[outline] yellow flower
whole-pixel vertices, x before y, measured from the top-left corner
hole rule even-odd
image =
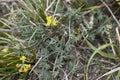
[[[25,73],[30,69],[28,69],[24,67],[23,69],[23,73],[24,71]]]
[[[19,72],[25,72],[26,73],[31,67],[31,65],[29,64],[25,64],[22,66],[21,66],[18,65],[20,64],[15,65],[18,67],[19,66],[19,67],[20,67]]]
[[[8,52],[8,48],[4,48],[2,51],[2,52],[7,53]]]
[[[26,57],[25,56],[21,56],[20,59],[21,60],[24,62],[26,59]]]
[[[52,16],[47,16],[46,18],[47,22],[47,26],[50,26],[52,22]]]
[[[31,67],[31,65],[30,64],[26,64],[25,68],[26,67],[28,69],[32,68]]]
[[[20,67],[19,72],[23,72],[23,68],[21,68]]]
[[[16,66],[18,69],[21,65],[22,64],[16,64]]]
[[[52,24],[54,26],[56,26],[58,22],[56,19],[57,18],[54,18]]]
[[[58,22],[56,18],[54,18],[51,16],[47,16],[46,18],[47,22],[47,26],[53,25],[51,26],[56,26]]]

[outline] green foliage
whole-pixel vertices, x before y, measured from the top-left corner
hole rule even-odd
[[[1,53],[0,56],[0,71],[1,75],[2,75],[0,79],[2,80],[6,80],[11,78],[11,76],[17,74],[16,71],[17,73],[16,64],[17,63],[19,62],[17,55],[16,57],[16,54],[14,54],[10,53],[12,54]],[[7,74],[7,75],[6,76],[6,74]]]
[[[0,78],[0,79],[4,80],[8,79],[11,80],[16,77],[18,78],[16,79],[27,79],[25,78],[32,80],[63,80],[61,79],[70,80],[68,79],[75,80],[85,80],[85,73],[86,75],[86,80],[90,80],[88,79],[95,80],[88,77],[89,71],[92,72],[92,70],[88,69],[92,63],[96,56],[94,55],[99,55],[98,60],[99,61],[95,64],[99,63],[101,57],[110,60],[118,60],[120,56],[119,45],[115,42],[118,41],[114,38],[115,33],[116,34],[114,30],[115,30],[114,26],[116,25],[113,21],[113,19],[108,17],[104,12],[105,11],[101,10],[102,6],[100,5],[95,5],[100,1],[92,0],[94,1],[86,0],[17,0],[17,2],[13,2],[11,3],[12,9],[9,5],[7,6],[11,8],[9,10],[5,9],[7,8],[6,6],[0,7],[1,8],[5,7],[3,11],[5,13],[0,15],[4,15],[0,18],[0,51],[1,49],[0,58],[0,74],[3,74],[2,78]],[[28,62],[25,63],[29,63],[32,65],[32,69],[27,73],[19,73],[16,68],[15,65],[20,63],[19,58],[22,54],[28,58]],[[57,25],[53,26],[54,25],[47,25],[47,22],[53,21],[54,19],[55,17],[57,21]],[[48,21],[48,19],[45,19],[49,16],[51,16],[54,18],[52,20]],[[115,76],[117,80],[119,77],[120,72],[118,72]],[[118,52],[118,54],[114,55],[113,54],[113,47],[116,53]],[[111,75],[106,78],[107,79],[111,79]],[[5,52],[4,52],[6,48],[9,50]],[[9,66],[5,66],[9,64],[11,65]],[[92,67],[96,68],[96,65]],[[34,74],[36,76],[30,76]],[[113,73],[111,71],[110,74],[112,74]],[[86,71],[84,70],[86,67]],[[93,69],[94,72],[94,68]]]

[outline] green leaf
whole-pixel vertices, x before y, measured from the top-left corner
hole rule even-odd
[[[88,68],[90,64],[90,63],[95,55],[98,53],[102,56],[105,57],[113,59],[120,59],[118,57],[111,54],[111,55],[106,53],[100,50],[104,49],[109,46],[113,45],[114,46],[113,44],[105,44],[99,47],[100,48],[96,48],[85,38],[84,38],[87,43],[90,47],[91,48],[94,50],[93,54],[91,55],[88,61],[86,71],[86,80],[88,80]]]
[[[116,46],[113,44],[105,44],[99,47],[100,49],[100,50],[96,52],[99,53],[101,56],[112,59],[119,59],[119,57],[112,54],[113,53],[108,53],[101,51],[103,49],[107,46],[113,46],[111,45]],[[94,47],[87,39],[86,41],[87,43],[90,47],[92,49],[95,51],[99,48]]]

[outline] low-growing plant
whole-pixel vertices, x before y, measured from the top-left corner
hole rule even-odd
[[[99,53],[98,61],[101,57],[106,58],[112,60],[116,60],[120,58],[116,52],[120,53],[119,52],[119,48],[116,42],[117,40],[113,38],[116,33],[114,32],[115,28],[113,27],[117,24],[111,24],[112,18],[110,18],[103,13],[101,9],[104,5],[94,5],[99,1],[77,0],[17,0],[16,2],[10,3],[12,4],[9,10],[7,10],[6,14],[0,17],[0,26],[1,24],[0,31],[0,51],[1,49],[0,58],[0,73],[2,76],[0,79],[4,80],[6,79],[11,80],[16,79],[29,80],[27,79],[34,80],[93,80],[96,78],[91,77],[87,74],[93,75],[89,72],[93,72],[88,68],[91,64],[92,60],[97,53]],[[107,78],[111,78],[110,76]],[[117,77],[118,77],[119,71]],[[103,66],[99,67],[100,68]]]

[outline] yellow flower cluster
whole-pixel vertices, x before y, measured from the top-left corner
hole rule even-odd
[[[47,26],[56,26],[58,22],[57,19],[51,16],[47,16],[46,18],[47,22]]]
[[[31,67],[31,65],[29,64],[16,64],[16,67],[19,68],[19,72],[27,72]]]
[[[115,0],[119,6],[120,6],[120,0]]]
[[[16,67],[19,68],[19,72],[27,72],[31,67],[31,65],[29,64],[25,64],[24,62],[27,58],[25,56],[21,56],[20,59],[22,62],[22,64],[16,64]]]
[[[23,63],[25,63],[23,62],[27,59],[26,58],[25,56],[21,56],[20,59]]]

